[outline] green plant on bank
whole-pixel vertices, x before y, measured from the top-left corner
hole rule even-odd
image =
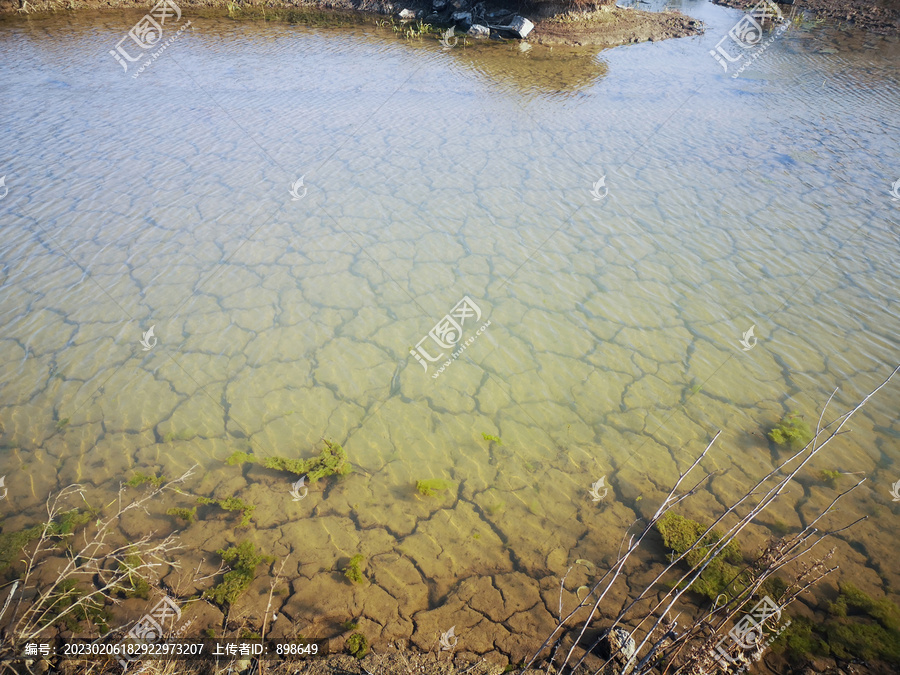
[[[802,662],[812,656],[828,656],[844,660],[857,659],[867,661],[879,659],[894,664],[900,664],[900,608],[886,598],[876,600],[851,584],[842,584],[836,601],[828,605],[829,616],[822,622],[801,616],[791,618],[792,623],[773,643],[772,648],[777,653],[785,653],[789,660],[795,663]]]
[[[261,460],[253,455],[239,451],[234,453],[226,459],[226,464],[233,465],[248,463],[260,463],[266,468],[288,472],[298,476],[306,475],[310,483],[332,475],[346,475],[353,469],[348,461],[346,451],[338,444],[324,439],[325,446],[318,456],[307,460],[278,457],[268,457]]]
[[[197,502],[204,505],[215,505],[224,510],[229,511],[239,511],[243,515],[238,527],[247,527],[250,523],[251,517],[257,506],[244,502],[241,498],[230,497],[220,500],[204,497],[198,497]]]
[[[701,575],[691,586],[691,590],[714,600],[721,594],[731,591],[730,595],[736,595],[740,588],[734,586],[741,583],[739,576],[741,570],[732,563],[741,563],[743,559],[739,548],[736,542],[730,541],[708,565]],[[700,540],[707,528],[697,522],[667,511],[657,522],[655,526],[662,536],[665,546],[679,555],[684,553]],[[713,530],[684,558],[689,568],[699,565],[710,551],[721,539],[721,534]]]
[[[195,506],[189,510],[188,508],[174,507],[167,510],[165,514],[176,517],[185,521],[189,524],[193,523],[196,517],[197,507]]]
[[[345,631],[352,631],[358,628],[359,624],[357,620],[349,620],[340,624],[341,628]]]
[[[130,479],[125,484],[131,487],[138,487],[146,483],[150,483],[153,487],[158,488],[165,482],[165,476],[157,476],[145,474],[140,471],[136,471]]]
[[[230,608],[240,596],[250,585],[254,579],[256,567],[261,564],[274,562],[274,558],[261,555],[250,541],[246,541],[236,546],[232,546],[227,549],[221,549],[216,552],[232,569],[225,573],[221,582],[212,588],[205,591],[203,597],[212,600],[221,607]]]
[[[350,582],[354,583],[363,584],[365,581],[365,577],[362,572],[361,568],[364,558],[363,554],[355,554],[350,560],[348,564],[342,571],[344,575]]]
[[[362,633],[354,633],[346,640],[346,646],[349,653],[356,658],[361,660],[369,651],[369,644],[367,639]]]
[[[430,33],[437,32],[432,25],[424,23],[421,19],[414,24],[407,26],[405,33],[407,39],[411,39],[416,38],[421,39],[422,36]]]
[[[809,426],[797,411],[793,411],[783,417],[780,423],[769,432],[768,436],[776,445],[787,445],[793,449],[799,449],[807,445],[812,439],[813,433]]]
[[[419,493],[424,496],[434,496],[437,492],[449,489],[455,484],[451,481],[439,479],[429,479],[427,480],[419,480],[416,484],[416,488]]]
[[[828,470],[822,470],[821,474],[822,480],[828,487],[832,488],[836,488],[838,479],[843,475],[841,472]]]
[[[483,439],[487,441],[496,443],[498,445],[502,445],[502,442],[500,438],[496,436],[490,435],[486,433],[482,432]]]

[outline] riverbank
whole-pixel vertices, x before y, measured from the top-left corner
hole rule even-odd
[[[522,40],[535,44],[610,47],[633,43],[696,35],[703,32],[702,23],[678,12],[650,12],[618,8],[613,5],[586,5],[584,10],[570,10],[568,5],[558,4],[523,5],[511,10],[501,3],[480,3],[476,6],[468,0],[398,3],[375,0],[317,0],[313,2],[294,2],[288,0],[260,3],[236,3],[229,0],[182,0],[176,4],[186,13],[208,17],[227,15],[236,19],[262,18],[295,22],[307,22],[310,11],[337,15],[353,15],[362,20],[387,16],[398,25],[423,26],[437,38],[443,30],[455,25],[457,39],[472,41],[478,38],[465,34],[473,23],[479,24],[477,11],[482,11],[486,16],[483,23],[502,23],[502,16],[520,15],[535,23],[535,28]],[[79,10],[132,10],[147,9],[150,4],[134,0],[0,0],[0,16],[42,15]],[[491,30],[491,39],[517,39],[516,35],[503,31]],[[469,17],[460,18],[459,14],[469,13]],[[476,12],[474,20],[470,14],[474,8]]]
[[[782,11],[808,12],[818,19],[832,21],[842,26],[850,26],[880,35],[900,35],[900,0],[885,0],[876,4],[868,0],[792,0],[791,7],[782,6]],[[717,4],[745,10],[756,4],[760,0],[712,0]]]

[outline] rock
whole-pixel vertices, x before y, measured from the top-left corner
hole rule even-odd
[[[411,20],[415,19],[416,13],[412,10],[408,9],[404,9],[399,12],[398,17],[402,20]]]
[[[469,4],[468,0],[450,0],[450,4],[455,10],[462,11],[466,10],[468,8]]]
[[[465,12],[459,11],[455,12],[451,15],[451,19],[454,23],[467,25],[471,25],[472,21],[472,16],[471,12]]]
[[[520,38],[524,39],[531,32],[534,27],[534,24],[526,18],[517,15],[509,22],[509,29],[513,32]]]
[[[448,4],[448,0],[433,0],[432,6],[435,11],[440,11],[444,9]]]
[[[634,655],[636,646],[634,638],[629,635],[628,631],[617,627],[611,630],[608,636],[609,645],[611,654],[616,654],[624,660],[628,660]]]
[[[476,24],[472,24],[467,32],[470,37],[479,38],[486,38],[490,37],[490,30],[487,26]]]

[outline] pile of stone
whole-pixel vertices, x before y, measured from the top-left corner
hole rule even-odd
[[[410,9],[403,9],[398,14],[399,19],[407,21],[421,18],[427,23],[443,25],[452,25],[472,38],[487,38],[491,37],[504,38],[511,37],[519,39],[525,39],[535,26],[529,19],[507,10],[500,9],[487,12],[481,1],[473,5],[470,0],[432,0],[433,11],[426,15],[424,11],[416,12]]]

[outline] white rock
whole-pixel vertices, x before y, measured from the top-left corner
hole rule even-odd
[[[525,38],[531,32],[534,27],[534,24],[526,18],[517,15],[513,17],[509,24],[509,28],[520,38]]]
[[[415,19],[416,13],[412,10],[408,9],[404,9],[399,12],[398,16],[402,20],[410,20]]]
[[[486,26],[475,24],[473,24],[466,33],[471,37],[478,38],[486,38],[490,37],[490,29]]]
[[[454,12],[451,16],[451,20],[456,23],[462,23],[471,24],[472,20],[472,16],[471,12]]]

